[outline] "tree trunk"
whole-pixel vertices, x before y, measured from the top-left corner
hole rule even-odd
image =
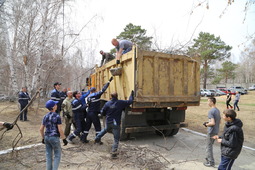
[[[4,32],[3,33],[4,35],[4,39],[6,51],[7,62],[9,66],[10,70],[10,79],[9,84],[8,95],[12,97],[14,97],[14,94],[15,96],[17,91],[18,93],[19,88],[18,90],[17,79],[16,72],[14,64],[13,59],[14,52],[13,51],[17,49],[11,49],[11,46],[9,34],[7,25],[6,20],[3,20],[1,21]],[[2,7],[3,12],[4,14],[4,7]],[[14,35],[14,41],[16,37]],[[0,19],[2,18],[1,16]],[[15,41],[14,43],[16,43]],[[15,45],[14,47],[16,47]]]
[[[207,62],[205,62],[204,67],[204,72],[203,79],[204,77],[203,81],[204,79],[203,84],[203,88],[206,89],[207,81],[208,71],[208,67]]]

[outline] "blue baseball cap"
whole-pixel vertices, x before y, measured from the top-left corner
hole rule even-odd
[[[58,101],[48,100],[45,105],[46,108],[50,110],[58,103]]]

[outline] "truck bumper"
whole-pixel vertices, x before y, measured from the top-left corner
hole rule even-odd
[[[129,133],[142,132],[148,132],[158,130],[167,130],[176,129],[182,127],[188,127],[188,123],[183,122],[179,124],[164,125],[156,126],[139,127],[126,127],[125,129],[125,133]]]

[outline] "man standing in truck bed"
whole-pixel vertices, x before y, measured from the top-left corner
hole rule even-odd
[[[119,40],[119,41],[116,39],[112,39],[112,45],[114,45],[116,49],[117,53],[116,51],[116,64],[120,64],[120,57],[124,54],[125,54],[130,51],[132,50],[132,45],[133,45],[131,41],[125,40]]]
[[[102,56],[101,64],[100,67],[104,64],[105,64],[110,61],[114,59],[115,59],[115,55],[114,57],[112,54],[104,52],[105,51],[101,50],[100,53]]]

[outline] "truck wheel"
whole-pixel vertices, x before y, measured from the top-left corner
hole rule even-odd
[[[121,141],[126,140],[130,137],[130,134],[129,133],[125,133],[126,124],[125,119],[126,115],[126,111],[124,111],[126,110],[122,111],[121,121],[120,130],[120,139]]]
[[[179,129],[180,128],[175,128],[177,129],[172,129],[171,133],[168,135],[171,136],[176,135],[178,133]]]

